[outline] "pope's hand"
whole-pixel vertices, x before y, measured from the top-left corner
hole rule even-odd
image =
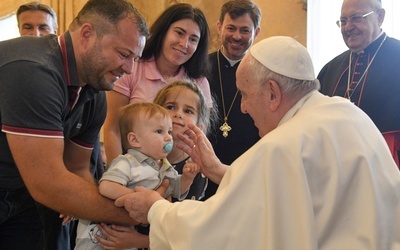
[[[124,206],[127,211],[128,211],[130,216],[134,219],[143,224],[148,224],[147,216],[150,209],[153,204],[157,201],[164,198],[163,197],[169,183],[166,179],[159,188],[155,191],[147,189],[143,187],[136,187],[134,192],[128,194],[118,198],[115,202],[116,206],[120,207]]]

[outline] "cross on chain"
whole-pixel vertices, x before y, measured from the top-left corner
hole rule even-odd
[[[228,132],[231,131],[232,128],[226,123],[228,122],[224,122],[224,123],[221,127],[220,125],[220,129],[223,133],[223,136],[226,138],[228,136]]]

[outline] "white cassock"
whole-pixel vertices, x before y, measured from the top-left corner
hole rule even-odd
[[[400,249],[400,175],[381,134],[370,119],[357,107],[345,99],[339,97],[329,98],[315,91],[298,102],[285,116],[277,128],[268,134],[234,162],[226,173],[215,195],[204,202],[188,200],[176,203],[170,203],[164,200],[158,201],[151,207],[148,217],[151,225],[150,238],[150,246],[152,250],[164,249],[184,250],[205,250],[239,249],[259,250],[274,249],[278,250],[345,249],[370,249],[379,250]]]

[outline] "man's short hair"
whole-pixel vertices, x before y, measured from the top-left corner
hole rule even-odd
[[[232,0],[227,2],[222,6],[220,16],[219,23],[223,23],[225,15],[228,13],[231,18],[231,19],[236,20],[235,19],[244,15],[248,13],[253,22],[255,30],[256,29],[260,27],[261,13],[261,12],[258,6],[253,2],[249,0]]]
[[[79,28],[83,23],[87,22],[92,24],[99,37],[101,37],[105,34],[111,32],[115,27],[119,21],[125,18],[131,19],[136,26],[140,34],[147,37],[149,34],[148,28],[146,22],[140,13],[133,5],[130,1],[126,0],[88,0],[69,26],[69,30],[73,31]]]
[[[51,16],[53,20],[53,26],[54,30],[57,30],[58,28],[57,20],[57,16],[54,10],[49,6],[36,1],[34,1],[22,5],[19,7],[16,14],[18,23],[19,25],[19,15],[24,12],[27,11],[37,10],[42,11],[50,15],[52,15]]]

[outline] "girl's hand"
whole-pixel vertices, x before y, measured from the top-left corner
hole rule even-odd
[[[103,223],[98,225],[98,227],[102,234],[103,238],[95,234],[95,236],[99,243],[98,244],[106,249],[117,249],[138,248],[149,248],[149,236],[138,233],[134,228],[126,226],[111,225],[107,225]]]

